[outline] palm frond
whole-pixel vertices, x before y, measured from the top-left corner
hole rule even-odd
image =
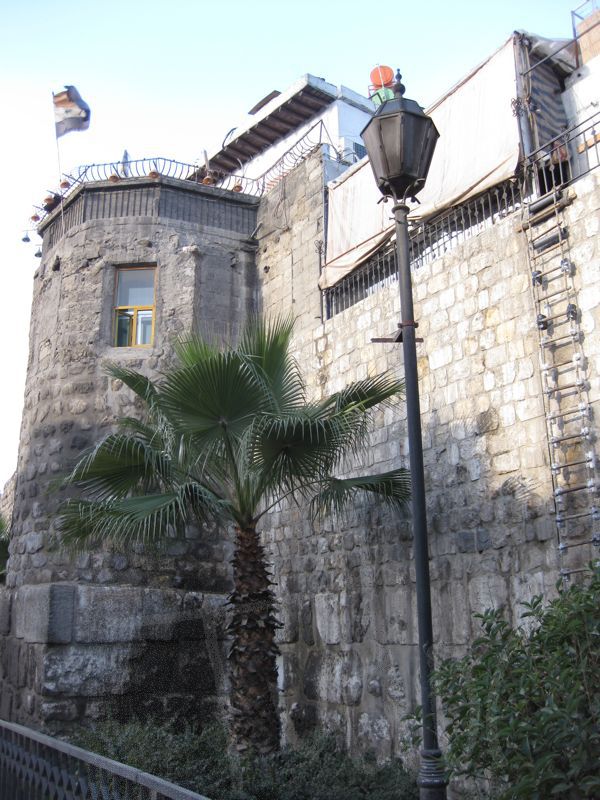
[[[378,474],[343,479],[332,477],[322,485],[319,492],[312,499],[312,510],[314,515],[333,512],[339,513],[359,494],[364,493],[376,496],[385,501],[386,505],[398,510],[405,507],[410,497],[410,474],[408,470],[402,468]]]
[[[298,492],[303,494],[306,486],[314,487],[315,483],[325,479],[337,466],[341,458],[353,450],[353,439],[357,434],[357,424],[351,425],[348,415],[325,415],[311,407],[306,407],[303,413],[281,417],[264,415],[256,424],[257,429],[254,444],[254,467],[260,472],[260,481],[270,495],[280,486],[285,493]]]
[[[404,382],[395,378],[391,373],[387,372],[377,376],[371,377],[352,383],[339,392],[332,395],[327,402],[332,404],[337,413],[341,413],[354,410],[367,411],[377,405],[384,404],[392,398],[402,395],[404,390]]]
[[[290,343],[295,320],[289,316],[267,321],[259,317],[251,319],[245,328],[239,344],[236,349],[247,361],[257,380],[263,385],[268,401],[269,410],[276,412],[285,412],[305,404],[305,385],[296,361],[290,354]]]
[[[171,478],[171,460],[166,452],[152,447],[136,436],[116,433],[108,435],[89,451],[82,456],[71,472],[63,481],[65,485],[76,484],[96,500],[125,497],[134,490],[145,491],[168,483]]]
[[[210,359],[222,350],[215,343],[209,342],[206,338],[193,334],[188,337],[177,340],[174,344],[175,353],[183,366],[192,366],[198,363],[202,363]]]
[[[57,530],[61,536],[61,540],[66,546],[81,545],[107,539],[119,546],[126,547],[133,542],[151,543],[170,533],[182,532],[188,520],[187,510],[181,507],[180,498],[177,493],[167,493],[160,495],[146,495],[114,500],[92,501],[84,499],[70,499],[63,506],[57,519]]]
[[[256,414],[263,410],[264,402],[262,390],[253,379],[244,362],[236,352],[216,353],[210,358],[192,365],[183,367],[168,373],[161,387],[159,404],[167,413],[170,419],[182,432],[192,435],[197,442],[204,444],[222,438],[224,430],[230,437],[240,436]]]
[[[186,526],[191,522],[214,520],[215,516],[230,516],[225,505],[204,488],[194,484],[187,484],[174,491],[156,494],[104,500],[70,499],[63,506],[57,520],[57,529],[64,545],[71,546],[107,539],[120,547],[129,547],[133,542],[154,543],[170,535],[182,535]]]

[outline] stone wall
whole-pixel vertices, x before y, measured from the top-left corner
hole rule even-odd
[[[514,620],[519,616],[519,603],[540,592],[553,593],[558,574],[556,526],[539,365],[539,348],[526,239],[517,211],[413,274],[419,335],[424,339],[418,350],[430,544],[435,641],[438,657],[460,653],[478,631],[472,615],[491,606],[503,606]],[[318,723],[343,731],[349,743],[374,747],[382,756],[398,749],[403,730],[402,716],[415,706],[418,694],[416,605],[410,522],[369,504],[349,510],[345,517],[315,525],[287,507],[271,515],[264,534],[274,561],[284,626],[280,633],[282,696],[288,738]],[[315,241],[322,238],[322,172],[317,154],[300,166],[261,206],[258,262],[264,310],[268,313],[291,311],[298,318],[294,347],[312,396],[318,399],[354,380],[388,369],[402,372],[402,351],[397,345],[371,343],[371,338],[391,335],[400,317],[397,284],[382,288],[334,318],[321,323]],[[600,276],[596,233],[600,195],[597,176],[589,176],[574,185],[575,201],[565,211],[578,284],[593,403],[598,401],[598,295]],[[378,414],[364,464],[375,471],[408,465],[404,407],[401,403]],[[585,565],[593,553],[589,546],[577,550],[579,562]]]
[[[257,303],[253,248],[247,239],[255,226],[256,201],[179,181],[137,181],[86,186],[73,195],[65,211],[65,234],[61,236],[63,218],[58,210],[44,227],[44,256],[35,275],[29,358],[17,475],[7,588],[3,596],[2,717],[24,722],[46,722],[92,716],[103,701],[125,710],[131,706],[148,710],[162,704],[170,714],[178,704],[192,714],[204,700],[212,702],[223,689],[222,669],[207,681],[198,676],[208,673],[205,651],[193,660],[213,608],[221,607],[229,584],[229,542],[220,530],[193,531],[185,541],[175,540],[162,552],[119,552],[107,545],[93,552],[69,553],[52,542],[54,512],[63,495],[54,485],[83,450],[111,430],[116,418],[140,413],[129,390],[104,372],[106,359],[155,377],[172,358],[172,340],[196,327],[220,339],[232,335]],[[153,346],[118,348],[113,346],[115,271],[121,266],[151,265],[156,267],[156,316]],[[212,635],[220,642],[223,634],[218,625]],[[148,203],[138,202],[142,192],[150,193]],[[127,205],[128,190],[138,198]]]
[[[259,305],[267,316],[292,313],[297,321],[293,347],[313,398],[320,398],[355,380],[387,369],[403,373],[400,347],[370,341],[394,332],[400,315],[397,286],[392,283],[324,322],[318,281],[320,245],[324,239],[324,187],[333,167],[317,150],[259,202],[196,186],[182,186],[180,203],[176,182],[126,182],[80,190],[65,211],[66,235],[59,235],[60,215],[48,227],[42,264],[35,278],[29,365],[18,472],[8,588],[0,595],[2,717],[57,727],[115,709],[126,714],[133,708],[170,714],[182,707],[197,716],[223,702],[222,609],[229,578],[230,544],[218,530],[173,543],[163,555],[105,549],[73,557],[51,547],[52,515],[61,495],[49,491],[52,482],[85,447],[110,430],[117,416],[138,413],[127,390],[105,376],[101,363],[108,358],[155,375],[171,358],[171,338],[196,326],[217,337],[233,336],[247,314]],[[517,211],[414,272],[419,365],[430,540],[435,639],[437,657],[460,653],[478,632],[472,613],[500,604],[516,620],[519,602],[539,592],[552,593],[558,574],[557,538],[540,366],[539,338],[522,216]],[[418,691],[416,602],[409,513],[398,515],[366,502],[338,518],[314,522],[285,505],[270,514],[262,532],[274,565],[283,627],[279,633],[281,699],[286,739],[320,724],[343,732],[351,746],[371,746],[382,756],[398,751],[403,733],[402,717],[415,706]],[[576,182],[564,214],[569,233],[592,409],[600,399],[600,344],[598,244],[599,176],[590,175]],[[134,264],[157,264],[156,338],[151,349],[115,349],[110,341],[115,267]],[[374,471],[409,465],[404,406],[399,402],[377,414],[363,465]],[[575,553],[584,565],[593,551],[584,544]]]

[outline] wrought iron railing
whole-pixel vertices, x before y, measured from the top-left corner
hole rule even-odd
[[[319,147],[327,144],[330,158],[344,161],[344,155],[337,150],[324,124],[321,120],[313,126],[266,171],[255,178],[246,177],[241,166],[241,173],[224,174],[218,173],[212,174],[197,164],[190,164],[162,157],[117,161],[80,166],[69,174],[65,174],[58,190],[47,198],[44,206],[36,206],[32,221],[38,223],[63,203],[82,184],[101,181],[120,182],[127,179],[144,178],[156,179],[166,177],[214,187],[228,191],[259,197],[272,188]]]
[[[520,208],[523,203],[558,189],[585,175],[600,165],[600,113],[574,126],[524,159],[515,177],[467,202],[452,208],[432,219],[418,223],[410,229],[410,265],[416,269],[438,258],[458,244],[488,228]],[[395,245],[388,243],[361,266],[336,284],[323,291],[324,318],[329,319],[386,286],[397,281]]]
[[[600,165],[600,113],[596,113],[587,119],[573,126],[556,138],[529,154],[525,160],[523,179],[524,192],[531,197],[541,196],[560,188],[585,175]]]
[[[205,797],[156,777],[16,724],[0,721],[0,799],[9,800],[209,800]]]
[[[520,207],[522,198],[517,180],[506,182],[491,189],[466,203],[452,208],[431,220],[414,224],[410,230],[409,250],[411,267],[418,268],[438,258],[461,242],[481,232]],[[324,312],[327,319],[357,303],[380,289],[397,281],[395,243],[388,243],[357,269],[333,286],[324,290]]]

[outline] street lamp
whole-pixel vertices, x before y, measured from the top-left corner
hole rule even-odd
[[[422,442],[416,353],[414,313],[409,258],[409,246],[406,198],[415,196],[424,186],[439,134],[433,122],[416,102],[403,97],[405,89],[397,72],[393,98],[384,102],[361,133],[378,187],[384,196],[391,196],[394,200],[393,210],[395,221],[398,271],[401,306],[401,340],[403,345],[412,496],[412,506],[416,579],[423,736],[418,782],[421,800],[445,800],[447,780],[441,753],[438,744],[435,705],[431,684],[433,638]]]

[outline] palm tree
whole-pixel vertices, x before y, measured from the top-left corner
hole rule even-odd
[[[177,345],[178,362],[156,383],[135,371],[112,365],[108,374],[123,381],[145,403],[145,420],[121,419],[120,430],[107,436],[81,458],[65,481],[80,488],[80,496],[69,500],[62,507],[59,524],[65,542],[77,543],[106,538],[122,546],[135,541],[149,542],[182,532],[187,525],[217,521],[234,526],[233,589],[229,599],[232,609],[229,627],[233,743],[241,751],[250,747],[261,754],[276,750],[279,743],[279,724],[276,706],[276,620],[274,595],[257,527],[263,516],[287,499],[306,504],[314,514],[340,510],[360,492],[376,495],[395,508],[404,505],[410,492],[407,471],[400,468],[383,474],[348,478],[334,477],[344,458],[357,456],[367,441],[370,410],[400,394],[402,385],[387,374],[357,382],[319,402],[308,402],[304,383],[289,349],[293,323],[283,318],[270,323],[255,319],[247,325],[237,346],[222,349],[196,336]]]

